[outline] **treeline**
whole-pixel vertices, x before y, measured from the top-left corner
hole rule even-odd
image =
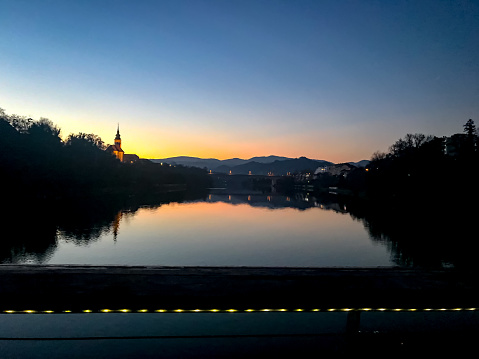
[[[369,164],[365,170],[366,174],[365,188],[370,195],[391,198],[403,198],[412,195],[421,197],[451,199],[465,198],[477,196],[477,186],[479,182],[479,140],[474,122],[470,119],[464,126],[464,133],[460,133],[447,137],[438,137],[419,134],[408,134],[391,145],[388,152],[384,153],[378,152],[374,153]]]
[[[190,189],[205,188],[210,185],[210,179],[204,169],[156,164],[144,159],[131,164],[122,163],[105,150],[106,146],[99,136],[84,133],[72,134],[64,141],[60,136],[60,129],[49,120],[43,118],[37,121],[16,115],[8,115],[0,109],[0,175],[4,198],[57,199],[100,195],[104,194],[117,195],[124,195],[156,193],[175,188],[186,188]]]
[[[299,188],[306,189],[310,192],[322,193],[333,191],[343,194],[380,200],[384,202],[400,202],[407,199],[465,199],[478,199],[477,187],[479,182],[479,137],[474,122],[470,119],[464,126],[464,132],[447,137],[439,137],[421,134],[408,134],[391,145],[387,152],[374,152],[368,166],[364,168],[355,168],[347,164],[343,164],[346,169],[340,173],[332,174],[328,171],[313,176],[313,171],[305,171],[311,173],[286,177],[278,182],[277,189],[284,192]]]

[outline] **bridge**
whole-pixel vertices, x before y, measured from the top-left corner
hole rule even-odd
[[[476,272],[452,270],[422,270],[399,268],[305,268],[185,267],[34,265],[0,265],[0,340],[2,356],[52,358],[98,356],[107,358],[130,357],[147,357],[184,358],[218,357],[257,358],[286,356],[307,357],[320,353],[327,356],[408,356],[412,354],[422,356],[468,355],[475,349],[479,326],[478,285]]]
[[[0,313],[51,313],[127,311],[132,312],[210,312],[215,310],[219,312],[290,311],[352,311],[449,310],[475,310],[479,305],[479,284],[475,272],[448,269],[434,270],[424,270],[400,268],[286,268],[254,267],[158,267],[140,266],[0,265]]]

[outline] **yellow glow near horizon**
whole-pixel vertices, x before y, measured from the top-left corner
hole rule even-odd
[[[136,154],[141,158],[153,159],[186,156],[205,158],[214,158],[222,160],[233,158],[247,159],[257,156],[267,156],[272,155],[296,158],[303,156],[313,159],[319,159],[334,162],[358,161],[364,159],[369,159],[372,153],[382,147],[367,148],[359,142],[358,136],[351,133],[341,133],[341,141],[337,140],[338,133],[324,131],[319,139],[317,134],[306,132],[287,135],[279,134],[264,137],[261,129],[251,134],[244,133],[238,128],[239,134],[231,131],[225,133],[225,129],[204,127],[197,125],[190,128],[183,125],[175,125],[175,121],[167,119],[143,121],[138,123],[124,118],[104,117],[96,113],[87,113],[80,117],[66,112],[37,109],[21,108],[5,108],[8,114],[16,113],[37,120],[43,117],[48,118],[61,129],[61,138],[66,139],[69,134],[86,133],[92,133],[99,136],[107,144],[113,144],[118,122],[120,126],[120,132],[122,139],[122,147],[126,154]]]

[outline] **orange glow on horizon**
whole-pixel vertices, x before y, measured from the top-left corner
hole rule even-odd
[[[150,132],[139,128],[122,128],[120,123],[123,150],[128,154],[137,154],[140,158],[159,159],[181,156],[197,157],[205,159],[212,158],[223,160],[234,158],[248,159],[253,157],[274,155],[292,158],[306,157],[311,159],[324,160],[336,163],[351,161],[357,161],[370,158],[372,152],[365,148],[358,148],[349,141],[343,141],[339,143],[332,138],[325,138],[319,141],[311,134],[291,136],[279,138],[252,139],[234,138],[228,137],[221,133],[184,132],[180,134],[175,128],[152,128]],[[115,127],[105,142],[113,141]]]
[[[61,138],[66,139],[70,133],[76,134],[80,132],[97,134],[108,145],[114,144],[114,139],[119,122],[122,141],[122,148],[126,154],[137,154],[140,158],[153,159],[158,159],[181,156],[197,157],[205,159],[212,158],[223,160],[234,158],[247,159],[258,156],[268,156],[272,155],[293,158],[304,156],[311,159],[324,160],[337,163],[349,161],[357,161],[370,158],[371,154],[379,148],[370,149],[363,148],[352,140],[345,137],[340,141],[336,140],[334,134],[325,132],[319,137],[313,133],[300,133],[288,135],[263,136],[259,133],[252,133],[248,135],[233,133],[225,133],[219,129],[198,127],[192,128],[183,128],[172,125],[166,120],[153,124],[133,125],[130,120],[102,118],[94,115],[85,118],[75,117],[68,113],[43,111],[38,115],[28,108],[13,109],[9,113],[24,113],[28,117],[38,119],[43,116],[49,119],[61,129]]]

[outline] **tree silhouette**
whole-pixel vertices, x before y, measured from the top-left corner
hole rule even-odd
[[[475,136],[476,132],[476,127],[474,121],[471,119],[469,119],[463,127],[464,127],[464,132],[470,137],[471,137]]]

